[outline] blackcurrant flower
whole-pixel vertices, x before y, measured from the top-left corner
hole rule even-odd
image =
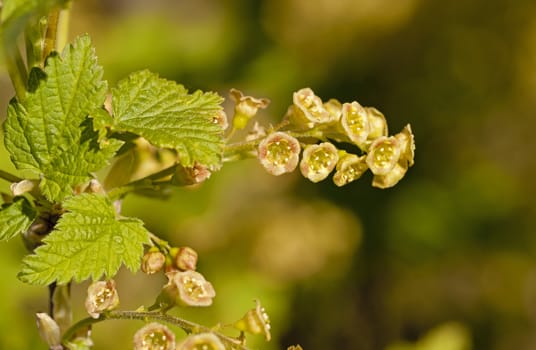
[[[175,257],[175,264],[178,269],[183,271],[190,270],[195,270],[198,258],[197,252],[193,249],[189,247],[180,247]]]
[[[99,318],[99,316],[102,312],[112,310],[119,305],[119,298],[115,287],[115,283],[112,279],[107,281],[97,281],[93,283],[88,287],[87,296],[85,303],[85,307],[90,316],[94,318]]]
[[[184,306],[210,306],[216,294],[214,289],[211,283],[205,280],[204,276],[199,273],[192,270],[188,270],[183,272],[177,271],[171,271],[165,274],[168,278],[168,282],[164,287],[157,301],[161,308],[166,309],[178,304]]]
[[[336,171],[333,177],[333,182],[339,187],[343,186],[360,178],[363,173],[369,168],[366,162],[366,156],[364,155],[360,157],[354,154],[345,154],[340,157],[336,167]]]
[[[11,193],[12,191],[13,196],[19,196],[31,191],[36,187],[36,183],[35,182],[31,180],[26,179],[19,182],[12,183],[10,187]]]
[[[326,109],[323,104],[321,99],[309,88],[303,88],[293,94],[293,105],[297,108],[294,108],[294,117],[294,122],[300,123],[300,119],[304,121],[307,127],[311,127],[316,124],[328,123],[334,120],[334,118]]]
[[[150,250],[146,253],[145,253],[142,259],[141,269],[144,273],[149,274],[153,274],[158,272],[162,270],[165,264],[166,259],[165,255],[161,252],[157,250]]]
[[[327,141],[319,144],[309,145],[304,149],[302,159],[300,163],[300,170],[303,176],[315,183],[325,179],[336,166],[338,159],[338,152],[335,146]]]
[[[342,114],[342,104],[337,100],[335,99],[331,99],[329,100],[323,104],[325,109],[329,113],[330,117],[330,121],[339,121]]]
[[[177,350],[225,350],[225,346],[222,342],[215,334],[207,332],[208,333],[202,333],[191,335],[184,339],[181,343],[177,344]]]
[[[60,328],[53,318],[46,313],[36,313],[36,321],[39,333],[41,337],[48,345],[49,349],[54,350],[60,350],[64,348],[61,345],[61,337]]]
[[[382,136],[373,141],[370,147],[366,160],[367,164],[374,175],[385,175],[393,169],[399,160],[401,152],[400,153],[399,141],[394,136],[386,137]]]
[[[342,107],[341,124],[348,138],[359,147],[362,147],[367,139],[370,131],[370,128],[367,111],[357,102],[350,103],[344,103]]]
[[[231,99],[235,102],[234,116],[233,121],[233,127],[239,130],[245,128],[251,118],[257,114],[259,108],[265,109],[269,104],[270,100],[263,98],[260,99],[249,96],[244,96],[242,92],[236,89],[231,89],[230,92]]]
[[[136,332],[134,336],[134,350],[176,350],[175,335],[170,329],[163,325],[155,322],[148,324]]]
[[[379,188],[388,188],[395,185],[403,178],[409,167],[414,164],[414,155],[415,147],[414,138],[409,123],[401,132],[392,137],[397,141],[397,145],[400,154],[398,160],[391,170],[384,174],[375,174],[372,185]]]
[[[369,126],[369,132],[367,138],[370,140],[374,140],[379,137],[388,135],[388,128],[386,120],[383,114],[374,107],[365,107],[366,112]]]
[[[374,175],[372,185],[375,187],[383,189],[387,188],[392,187],[398,183],[403,177],[407,171],[408,168],[403,166],[398,162],[387,174],[383,175]]]
[[[400,158],[400,162],[406,162],[407,166],[413,166],[414,162],[415,144],[414,140],[414,136],[411,129],[411,126],[408,124],[403,128],[401,132],[395,135],[395,138],[399,141],[401,153]]]
[[[264,334],[266,341],[270,341],[271,337],[270,331],[271,327],[269,317],[264,309],[258,300],[255,299],[256,307],[248,311],[239,321],[235,322],[234,327],[239,330],[253,334]]]
[[[299,156],[301,148],[297,139],[284,132],[274,132],[261,141],[258,147],[258,158],[260,162],[269,173],[276,176],[291,172],[296,168],[299,160]]]

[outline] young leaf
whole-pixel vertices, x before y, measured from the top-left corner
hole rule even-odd
[[[45,244],[37,248],[34,254],[27,256],[23,261],[23,267],[18,277],[25,283],[44,285],[56,281],[64,284],[72,279],[77,282],[84,280],[90,277],[95,280],[104,275],[111,278],[117,271],[123,262],[132,272],[138,270],[143,252],[143,244],[149,244],[148,233],[139,219],[118,217],[113,205],[107,197],[96,194],[84,194],[68,198],[62,205],[67,211],[59,220],[54,230],[43,240]]]
[[[5,131],[5,144],[16,167],[22,170],[30,170],[41,175],[43,179],[40,184],[42,192],[51,200],[59,201],[72,193],[72,187],[87,181],[91,178],[90,173],[103,167],[113,155],[120,145],[119,141],[112,140],[98,142],[98,133],[94,131],[88,115],[103,104],[107,86],[106,82],[102,80],[102,68],[97,65],[95,54],[88,36],[83,36],[65,50],[61,58],[56,53],[49,57],[44,71],[45,77],[38,80],[31,79],[33,92],[29,92],[21,101],[12,100],[8,108],[8,117],[4,125]]]
[[[174,149],[178,152],[180,162],[183,166],[190,167],[196,162],[210,167],[220,164],[223,145],[223,131],[220,125],[214,122],[214,118],[221,109],[222,98],[215,93],[204,93],[199,90],[190,95],[183,86],[162,78],[152,72],[145,70],[134,73],[119,83],[117,88],[113,89],[112,104],[116,130],[132,132],[143,137],[156,146]]]
[[[27,230],[30,225],[36,217],[36,211],[28,201],[23,197],[16,197],[13,202],[3,206],[0,210],[0,241],[6,241]]]

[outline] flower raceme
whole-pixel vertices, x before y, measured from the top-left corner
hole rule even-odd
[[[380,188],[386,188],[394,186],[414,163],[414,153],[415,147],[414,138],[409,124],[399,133],[393,136],[388,136],[388,127],[385,116],[374,107],[364,107],[356,101],[344,103],[331,99],[324,103],[310,88],[304,88],[293,93],[293,104],[290,106],[283,122],[266,135],[262,133],[255,133],[256,137],[248,139],[249,142],[258,142],[257,155],[260,162],[269,173],[275,176],[293,172],[299,162],[301,174],[312,182],[322,181],[335,169],[333,181],[338,186],[342,186],[359,179],[369,168],[374,175],[372,186]],[[349,143],[357,147],[360,152],[353,154],[337,148],[340,143]],[[303,151],[300,159],[301,147]]]

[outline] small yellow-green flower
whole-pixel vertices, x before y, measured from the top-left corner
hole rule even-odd
[[[244,96],[242,92],[236,89],[231,89],[230,92],[231,99],[235,102],[234,116],[233,121],[233,127],[239,130],[245,128],[251,118],[256,115],[260,108],[264,109],[269,105],[270,101],[264,97],[260,99],[249,96]]]
[[[184,306],[210,306],[216,294],[214,289],[211,283],[205,280],[204,276],[197,272],[192,270],[182,271],[171,271],[165,274],[168,278],[168,282],[163,288],[163,290],[159,298],[159,301],[162,307],[168,308],[176,304]]]
[[[366,162],[366,156],[364,155],[360,157],[354,154],[346,154],[340,157],[336,167],[336,171],[333,177],[333,182],[339,187],[343,186],[360,178],[363,173],[369,168]]]
[[[334,120],[334,116],[327,111],[322,101],[318,96],[317,97],[311,88],[303,88],[293,94],[293,105],[295,108],[291,109],[291,118],[296,125],[304,124],[303,126],[309,128],[317,124],[328,123]]]
[[[367,111],[357,102],[350,103],[343,103],[342,108],[341,125],[347,136],[353,143],[362,148],[368,137],[370,130],[369,120]]]
[[[284,132],[275,132],[270,134],[264,139],[260,143],[258,147],[258,159],[265,169],[271,174],[276,176],[291,172],[297,167],[301,148],[297,139]]]
[[[379,137],[388,135],[388,128],[386,120],[383,114],[374,107],[365,107],[366,112],[369,126],[369,132],[367,138],[372,141]]]
[[[264,309],[258,300],[255,299],[256,307],[250,310],[238,321],[233,326],[239,330],[253,334],[261,334],[265,336],[266,341],[270,341],[271,337],[270,331],[271,327],[269,317]]]
[[[300,169],[303,176],[315,183],[325,179],[336,166],[338,159],[338,152],[335,146],[327,141],[319,144],[309,145],[304,149],[303,155],[300,164]]]
[[[401,154],[399,141],[394,137],[385,137],[383,136],[376,139],[371,145],[366,160],[368,166],[374,175],[385,175],[393,169],[399,160]]]
[[[134,350],[175,350],[176,346],[174,333],[164,325],[154,322],[145,326],[137,331],[134,336]]]
[[[181,343],[177,344],[177,350],[225,350],[225,346],[221,341],[215,334],[207,332],[208,333],[201,333],[189,336],[182,341]]]
[[[97,319],[102,312],[115,309],[119,304],[119,298],[115,287],[115,283],[112,279],[107,281],[98,281],[93,283],[88,287],[87,296],[85,303],[85,307],[90,316]]]

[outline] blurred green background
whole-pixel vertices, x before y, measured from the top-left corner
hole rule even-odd
[[[252,96],[271,98],[272,104],[262,113],[267,121],[277,122],[291,102],[292,92],[308,86],[324,99],[336,98],[378,108],[386,115],[392,134],[410,122],[417,140],[416,164],[396,187],[385,191],[370,187],[371,175],[340,189],[327,180],[315,185],[295,174],[276,178],[267,175],[255,160],[228,164],[199,189],[177,190],[168,202],[132,196],[125,203],[124,214],[142,218],[149,229],[178,245],[190,245],[200,253],[199,270],[214,284],[217,294],[213,308],[175,311],[207,325],[231,322],[241,317],[259,297],[271,317],[274,340],[265,344],[260,337],[249,337],[248,344],[257,349],[283,349],[298,342],[306,349],[378,349],[403,350],[536,349],[536,137],[531,136],[536,128],[536,3],[532,0],[457,0],[221,0],[86,0],[73,3],[71,37],[90,32],[106,77],[113,84],[134,70],[148,68],[191,89],[216,90],[225,97],[232,86]],[[46,310],[47,290],[22,284],[15,276],[25,251],[19,239],[0,245],[0,272],[3,279],[0,291],[0,349],[44,348],[35,330],[34,312]],[[162,277],[137,275],[122,271],[117,279],[122,309],[151,304],[163,282]],[[95,349],[130,349],[132,333],[142,324],[135,321],[111,321],[94,327]],[[0,107],[2,119],[13,92],[3,65],[0,77]],[[86,284],[72,289],[77,317],[85,317],[82,307]],[[2,143],[0,164],[3,169],[12,169]]]

